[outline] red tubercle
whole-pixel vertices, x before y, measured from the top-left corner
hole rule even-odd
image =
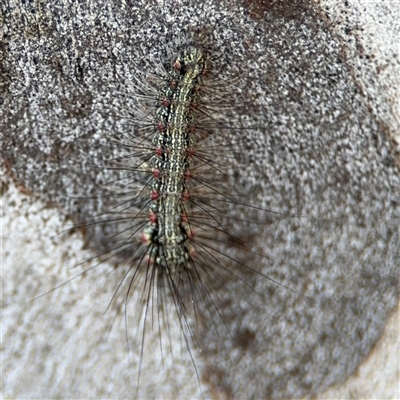
[[[186,190],[184,190],[181,196],[182,201],[186,202],[187,201],[190,199],[190,196],[188,191]]]
[[[160,122],[160,123],[157,124],[157,128],[159,132],[164,132],[166,129],[166,125]]]
[[[157,218],[156,214],[152,211],[150,211],[149,214],[149,222],[153,224],[155,224],[157,222]]]
[[[181,214],[181,223],[186,223],[188,222],[188,218],[187,214],[183,214],[182,216]]]
[[[193,176],[190,170],[188,170],[184,172],[184,177],[186,181],[191,179]]]
[[[154,178],[157,179],[161,176],[161,172],[157,169],[154,168],[152,172]],[[156,154],[158,155],[162,155],[160,154],[158,154],[156,150]]]
[[[191,149],[186,150],[186,154],[188,158],[192,158],[195,154],[195,150],[193,148],[189,148]]]
[[[188,228],[186,232],[189,239],[192,240],[194,239],[196,235],[194,231],[195,230],[193,230],[190,228]]]
[[[159,147],[157,148],[156,149],[155,154],[159,157],[161,157],[163,153],[163,149]],[[153,171],[153,176],[154,174],[154,169]]]
[[[161,104],[162,102],[162,106],[165,108],[169,107],[171,103],[169,99],[165,98],[163,98]]]
[[[152,190],[151,195],[151,200],[154,201],[158,200],[159,196],[159,194],[156,190]]]

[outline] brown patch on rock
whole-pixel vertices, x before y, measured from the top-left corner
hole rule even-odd
[[[296,19],[301,18],[305,11],[306,12],[310,9],[311,5],[310,1],[304,0],[295,0],[291,1],[287,0],[245,0],[244,5],[250,12],[250,16],[255,20],[260,20],[265,13],[270,13],[279,18],[292,19]]]
[[[247,350],[251,345],[253,343],[256,336],[255,332],[249,329],[250,328],[246,328],[242,330],[241,330],[235,335],[234,340],[236,346],[239,347],[244,350]]]
[[[232,391],[225,378],[225,373],[223,370],[211,367],[206,369],[204,374],[202,378],[203,382],[207,384],[208,386],[212,388],[212,394],[214,398],[223,400],[226,399],[233,399],[234,397]]]

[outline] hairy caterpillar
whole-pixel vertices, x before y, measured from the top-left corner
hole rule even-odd
[[[12,78],[5,107],[11,106],[5,120],[3,153],[15,175],[31,190],[42,194],[52,204],[59,204],[81,226],[100,261],[118,253],[132,229],[142,233],[150,219],[145,207],[139,220],[130,207],[146,182],[137,191],[135,178],[152,177],[152,171],[141,165],[139,152],[128,147],[150,120],[145,117],[160,105],[149,98],[160,92],[160,80],[149,75],[165,76],[182,48],[190,25],[207,27],[210,37],[210,76],[204,76],[204,93],[211,89],[211,107],[205,110],[210,131],[218,142],[197,141],[197,153],[206,142],[205,151],[222,172],[212,186],[222,191],[211,195],[204,186],[192,197],[214,203],[213,216],[222,217],[222,231],[208,226],[208,234],[225,269],[206,275],[204,286],[194,285],[200,291],[179,291],[184,307],[175,307],[168,285],[159,293],[144,260],[126,302],[128,323],[125,329],[132,345],[130,354],[140,356],[142,336],[151,343],[152,331],[173,343],[185,341],[193,336],[199,345],[191,347],[200,378],[227,396],[267,398],[294,397],[317,392],[350,374],[373,345],[385,316],[396,297],[396,267],[398,263],[398,176],[390,156],[390,147],[378,122],[366,107],[341,51],[342,45],[330,31],[316,5],[263,2],[253,21],[240,1],[227,4],[210,0],[201,4],[189,1],[164,2],[162,7],[149,2],[95,3],[95,7],[61,4],[59,8],[40,8],[33,2],[16,8],[23,10],[36,7],[36,14],[28,10],[20,21],[13,11],[6,68]],[[128,264],[138,249],[144,254],[149,247],[132,240],[121,255],[126,264],[118,263],[108,276],[105,261],[82,279],[75,295],[76,303],[72,305],[67,291],[66,306],[41,335],[39,329],[35,344],[63,337],[67,324],[52,324],[80,313],[84,315],[69,332],[69,338],[80,338],[70,349],[91,349],[89,354],[60,357],[56,345],[52,354],[34,358],[26,345],[33,373],[24,368],[23,376],[43,388],[52,387],[56,397],[72,396],[69,383],[82,376],[76,365],[82,365],[85,383],[98,377],[115,385],[108,397],[129,397],[132,384],[124,382],[126,351],[125,343],[92,345],[92,337],[103,335],[90,326],[84,334],[80,325],[88,319],[95,327],[108,320],[110,312],[103,316],[104,306],[123,280],[114,303],[123,306],[134,271]],[[34,360],[60,360],[70,360],[68,374],[61,373],[68,389],[64,392],[55,379],[47,376]],[[246,265],[315,300],[312,304],[243,267]],[[107,366],[94,375],[86,362],[96,360],[107,346],[111,354],[98,365]],[[100,302],[101,315],[89,316],[81,310],[87,299]],[[150,137],[138,150],[149,157],[155,153]],[[174,368],[160,368],[158,361],[145,371],[174,371],[174,378],[183,376]],[[155,357],[169,349],[153,340],[154,352],[142,351]],[[37,262],[38,282],[46,282],[49,276]],[[142,375],[141,390],[151,393],[147,385],[153,374]],[[95,395],[84,397],[106,397],[103,388],[113,386],[101,382]],[[129,180],[120,164],[128,165],[137,174]],[[159,393],[166,393],[172,379],[166,375]],[[194,170],[193,178],[208,174],[206,165],[202,171]],[[205,109],[208,97],[199,94],[199,104]],[[184,310],[181,318],[171,322],[178,309]],[[193,255],[194,264],[200,267],[203,258]],[[200,243],[202,231],[197,229],[194,241]],[[303,215],[308,218],[285,218],[286,214]],[[48,334],[61,325],[62,333]],[[169,56],[164,49],[169,47],[176,54]],[[174,351],[175,365],[182,358]],[[138,224],[131,227],[124,216]],[[190,210],[193,223],[199,217]],[[23,277],[16,287],[24,289]],[[75,390],[74,397],[88,392]],[[124,352],[119,361],[112,356]],[[98,288],[95,297],[87,293]],[[281,214],[266,213],[267,208]],[[141,320],[137,310],[144,310]],[[161,304],[171,307],[162,311]]]
[[[177,314],[188,351],[197,340],[193,328],[202,314],[211,320],[219,319],[225,324],[224,318],[219,314],[218,305],[219,300],[218,290],[237,278],[252,291],[249,277],[255,274],[285,288],[282,284],[258,270],[257,262],[265,262],[268,258],[251,247],[245,232],[239,232],[235,226],[242,221],[229,212],[228,204],[238,210],[246,208],[262,214],[271,214],[269,210],[247,205],[242,198],[233,196],[234,177],[231,166],[240,169],[239,157],[232,150],[240,148],[248,128],[233,133],[224,120],[223,110],[228,107],[220,87],[225,82],[213,82],[213,86],[207,84],[212,66],[212,52],[197,36],[182,44],[170,61],[155,74],[141,74],[135,78],[133,97],[138,104],[124,133],[108,139],[118,155],[106,162],[105,170],[118,171],[118,179],[114,179],[109,196],[116,199],[111,212],[106,212],[90,224],[106,225],[115,224],[119,228],[113,236],[116,240],[103,255],[120,258],[129,267],[118,287],[116,294],[126,280],[125,305],[129,302],[130,292],[134,290],[142,292],[144,317],[141,350],[142,355],[145,340],[146,318],[156,315],[159,330],[163,329],[160,320],[168,317],[168,308]],[[227,324],[225,334],[230,335]],[[284,214],[272,213],[281,218]],[[230,95],[236,90],[232,85]]]

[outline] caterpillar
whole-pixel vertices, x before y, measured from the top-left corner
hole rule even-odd
[[[183,53],[175,60],[173,68],[177,73],[171,73],[171,79],[162,99],[162,106],[158,108],[156,113],[159,118],[158,127],[160,134],[154,137],[153,143],[157,154],[150,159],[149,164],[154,178],[150,185],[152,189],[151,197],[153,201],[150,207],[150,226],[144,229],[143,241],[151,246],[150,254],[151,260],[158,268],[165,268],[173,274],[182,270],[188,270],[188,265],[192,257],[193,245],[186,243],[193,237],[188,220],[188,211],[184,204],[190,196],[186,181],[190,179],[191,170],[190,165],[191,152],[194,144],[193,135],[195,129],[193,113],[195,89],[197,90],[199,76],[205,68],[204,57],[199,49],[190,49],[187,53]]]
[[[249,285],[249,274],[256,274],[280,286],[278,281],[266,276],[249,262],[267,258],[251,249],[251,245],[235,233],[235,219],[230,219],[225,209],[226,204],[236,204],[236,209],[249,208],[268,215],[271,211],[247,205],[242,199],[234,198],[228,191],[234,180],[228,167],[236,160],[232,150],[240,146],[241,138],[231,134],[222,115],[221,94],[215,91],[222,89],[219,82],[207,85],[213,58],[204,42],[204,31],[200,37],[191,38],[181,45],[175,56],[156,74],[141,74],[134,79],[137,105],[126,134],[117,139],[109,139],[117,149],[118,156],[108,161],[105,170],[118,170],[117,188],[110,195],[118,199],[112,213],[105,213],[100,220],[94,220],[94,224],[110,224],[117,220],[125,225],[114,235],[120,239],[106,253],[123,260],[129,267],[116,291],[120,290],[123,280],[127,280],[125,303],[129,301],[130,292],[135,289],[141,291],[144,301],[144,322],[141,347],[143,352],[147,315],[155,313],[158,320],[166,316],[170,303],[179,320],[188,350],[197,340],[189,319],[199,319],[200,312],[211,320],[224,318],[219,314],[217,289],[235,279],[242,280],[244,285]],[[219,115],[213,115],[213,107],[218,110]]]
[[[166,46],[167,50],[156,56],[149,54],[138,58],[134,73],[129,76],[130,84],[124,75],[125,71],[119,71],[122,86],[115,91],[132,107],[123,114],[112,116],[118,122],[110,128],[105,141],[103,154],[111,154],[108,159],[92,159],[104,175],[105,195],[98,195],[99,201],[109,201],[100,216],[94,215],[80,226],[86,229],[99,229],[98,237],[104,237],[99,253],[99,262],[105,259],[117,259],[117,283],[109,303],[122,304],[129,352],[139,355],[139,359],[131,364],[137,380],[136,387],[141,389],[140,378],[151,332],[158,332],[160,352],[173,358],[174,339],[171,335],[169,326],[174,318],[180,329],[183,346],[191,357],[192,369],[197,376],[196,359],[193,351],[201,351],[203,346],[198,340],[198,329],[203,323],[212,324],[222,337],[232,337],[230,317],[223,314],[221,306],[235,281],[245,288],[243,301],[263,307],[265,303],[255,287],[257,280],[268,281],[272,292],[279,289],[297,297],[296,291],[276,271],[266,272],[266,267],[272,264],[268,249],[257,247],[255,240],[260,229],[297,215],[283,206],[269,209],[266,200],[248,196],[245,184],[249,159],[245,149],[258,127],[235,118],[233,110],[243,112],[240,102],[244,73],[233,75],[226,64],[218,59],[213,36],[206,28],[193,28],[180,33],[174,43]],[[137,333],[134,339],[131,333],[133,325]],[[201,377],[196,376],[197,383],[201,389]]]
[[[166,269],[170,274],[179,273],[183,270],[188,270],[194,248],[192,244],[188,243],[193,237],[188,219],[190,212],[184,204],[189,202],[190,192],[188,182],[191,177],[191,161],[195,139],[195,129],[193,111],[195,93],[198,89],[199,77],[205,69],[205,62],[204,57],[200,50],[193,48],[181,54],[174,62],[173,69],[169,73],[167,86],[162,92],[160,98],[161,103],[155,112],[155,121],[158,131],[152,141],[155,154],[147,161],[148,167],[153,176],[148,185],[151,190],[151,202],[148,206],[150,224],[146,227],[141,235],[143,243],[149,247],[148,260],[156,268]]]
[[[1,68],[5,96],[1,155],[13,175],[30,191],[41,194],[48,204],[58,204],[82,231],[96,259],[72,269],[83,267],[82,279],[55,291],[51,307],[44,296],[39,316],[49,315],[47,327],[29,325],[35,319],[18,319],[15,309],[8,314],[9,326],[30,332],[34,346],[19,345],[13,332],[7,336],[15,344],[10,365],[21,365],[27,388],[40,387],[37,397],[132,397],[131,371],[143,370],[139,397],[164,397],[174,383],[179,394],[188,386],[187,372],[197,369],[196,390],[200,381],[221,397],[288,398],[318,393],[334,382],[343,381],[369,352],[380,333],[386,317],[398,297],[398,177],[392,145],[361,90],[349,60],[344,55],[348,42],[340,40],[318,3],[259,2],[181,1],[166,2],[128,1],[117,4],[97,1],[89,4],[65,4],[44,8],[37,3],[5,5],[7,33]],[[184,242],[183,261],[178,267],[163,260],[156,216],[150,212],[158,200],[150,198],[158,183],[149,162],[157,156],[153,138],[159,136],[157,109],[175,111],[161,104],[175,61],[192,48],[201,49],[206,65],[191,100],[196,129],[185,181],[190,196],[180,195],[184,209],[175,212]],[[59,270],[44,269],[40,256],[33,266],[35,286],[66,281],[67,264],[87,260],[87,256],[66,257]],[[93,338],[107,336],[114,310],[123,333],[110,329],[110,340],[99,343]],[[9,397],[27,397],[15,380],[4,389]],[[189,34],[192,27],[207,29],[208,44]],[[22,275],[15,287],[26,296],[28,281]],[[60,367],[44,368],[41,361],[67,360]],[[128,368],[124,331],[133,363]],[[102,310],[93,316],[84,305]],[[22,306],[21,314],[37,306]],[[112,299],[107,313],[103,315],[105,304]],[[78,378],[88,386],[74,385]],[[52,394],[39,391],[51,387]],[[161,386],[156,379],[164,373]],[[19,271],[23,262],[10,270]],[[57,295],[66,294],[62,303]],[[69,323],[78,314],[75,324]]]

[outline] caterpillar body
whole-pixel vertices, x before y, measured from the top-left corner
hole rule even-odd
[[[187,218],[189,212],[185,205],[189,199],[189,190],[187,182],[190,178],[191,162],[191,155],[194,143],[195,128],[192,108],[193,102],[200,77],[205,68],[204,56],[199,49],[191,48],[186,52],[182,52],[175,61],[170,76],[170,82],[162,94],[161,105],[156,112],[158,131],[153,140],[155,151],[149,162],[153,176],[150,186],[152,190],[151,197],[152,201],[149,206],[150,216],[150,225],[146,227],[142,237],[144,242],[150,246],[150,255],[155,265],[169,269],[173,273],[187,268],[191,258],[190,254],[194,252],[194,247],[190,242],[192,236],[189,222]]]
[[[122,261],[128,268],[114,293],[113,300],[119,291],[125,298],[125,321],[133,319],[127,312],[138,312],[126,306],[136,290],[142,294],[141,322],[135,319],[135,324],[142,324],[138,381],[145,349],[146,329],[154,329],[154,325],[146,326],[156,316],[160,338],[165,335],[172,311],[177,317],[183,334],[185,346],[191,355],[192,347],[198,345],[194,328],[204,316],[210,320],[221,319],[228,335],[229,330],[219,312],[219,288],[236,278],[250,286],[249,274],[259,274],[279,285],[279,283],[259,272],[251,263],[259,256],[245,240],[240,237],[235,228],[236,219],[232,219],[224,208],[227,203],[236,204],[237,209],[251,207],[229,195],[229,188],[235,183],[228,165],[234,159],[231,150],[240,146],[241,136],[233,137],[227,128],[221,111],[226,101],[220,92],[221,82],[213,82],[213,88],[208,83],[212,58],[206,46],[198,39],[183,44],[157,75],[136,77],[134,96],[138,104],[127,126],[127,132],[119,138],[111,137],[110,142],[116,145],[118,156],[106,162],[105,171],[118,172],[120,177],[110,184],[110,195],[116,199],[116,204],[100,218],[94,218],[94,225],[116,225],[114,236],[119,240],[110,244],[105,253]],[[128,287],[122,290],[124,280]]]

